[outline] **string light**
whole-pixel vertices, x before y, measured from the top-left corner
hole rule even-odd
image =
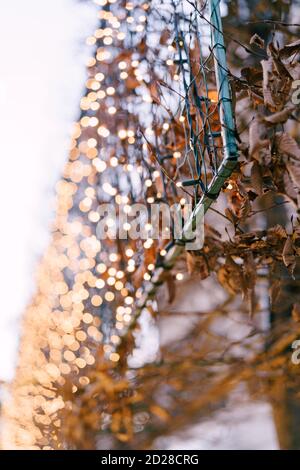
[[[37,384],[35,402],[29,393],[33,416],[38,416],[36,403],[55,386],[63,387],[66,374],[72,377],[71,389],[74,395],[90,384],[89,368],[97,365],[101,353],[116,366],[120,360],[117,348],[126,329],[134,321],[135,301],[143,295],[134,278],[149,282],[156,265],[156,253],[163,258],[168,254],[159,240],[152,238],[153,225],[147,221],[142,224],[147,233],[146,239],[99,239],[100,207],[102,203],[111,203],[119,214],[131,216],[133,203],[152,204],[161,198],[169,203],[179,202],[183,205],[189,200],[181,197],[182,181],[173,181],[190,171],[189,148],[189,123],[183,114],[188,111],[182,108],[183,89],[180,71],[175,60],[178,46],[162,43],[158,50],[149,44],[147,26],[152,14],[150,4],[133,1],[122,5],[114,0],[93,0],[98,9],[99,27],[87,38],[87,44],[95,47],[95,55],[87,60],[88,76],[85,95],[80,101],[81,116],[73,129],[69,158],[64,168],[62,180],[56,185],[57,201],[57,215],[54,223],[52,240],[39,269],[38,293],[27,314],[34,346],[25,338],[22,348],[22,359],[33,382]],[[129,220],[123,223],[110,214],[106,221],[107,234],[114,234],[119,224],[129,233],[133,225]],[[39,431],[33,420],[28,425],[32,446],[38,441]],[[169,85],[170,100],[166,105],[158,81]],[[58,421],[49,412],[45,417],[47,422]],[[163,21],[156,27],[171,33]],[[196,116],[193,123],[195,128],[201,128]],[[183,280],[183,273],[176,273],[176,280]],[[128,50],[125,45],[130,42],[134,46]],[[176,167],[182,163],[182,168],[175,174]],[[65,407],[69,406],[63,402],[58,406]],[[33,346],[39,354],[33,355]],[[29,372],[27,362],[33,366]],[[185,130],[181,136],[178,129]]]

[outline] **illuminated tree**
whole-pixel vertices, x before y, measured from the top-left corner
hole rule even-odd
[[[299,245],[298,208],[300,151],[295,138],[299,127],[296,106],[291,100],[294,81],[300,78],[299,64],[295,61],[300,50],[298,42],[283,46],[293,35],[293,27],[269,22],[251,38],[233,36],[229,17],[225,19],[225,40],[228,46],[229,71],[220,61],[221,25],[214,16],[215,1],[210,15],[205,2],[162,1],[158,2],[98,0],[99,27],[87,41],[95,51],[89,61],[85,95],[80,102],[81,116],[74,128],[69,157],[57,187],[57,208],[51,243],[38,269],[37,292],[24,317],[19,364],[12,388],[11,400],[6,406],[6,446],[21,448],[155,448],[158,439],[199,421],[219,408],[231,391],[243,383],[250,398],[271,397],[275,404],[282,396],[282,381],[288,382],[290,400],[296,403],[295,394],[298,384],[290,348],[299,335],[299,315],[297,269]],[[168,237],[155,239],[147,218],[154,203],[183,207],[189,203],[195,210],[202,205],[206,209],[204,247],[196,250],[185,250],[185,238],[176,239],[171,228]],[[163,320],[171,331],[174,319],[180,323],[182,314],[191,318],[191,326],[183,337],[157,347],[151,358],[147,357],[142,337],[151,343]],[[137,203],[145,206],[144,238],[132,239],[130,216]],[[266,289],[272,287],[273,313],[284,300],[287,307],[270,328]],[[236,111],[236,130],[230,127],[231,98],[224,87],[229,77]],[[191,286],[198,306],[179,311],[182,300],[188,298]],[[104,203],[115,210],[116,217],[106,217],[105,238],[101,216]],[[202,301],[205,288],[214,294],[209,303]],[[281,30],[281,35],[270,35],[274,25]],[[239,144],[240,156],[236,166],[236,140]],[[281,221],[274,220],[274,212],[280,209]],[[293,297],[281,298],[293,289]]]

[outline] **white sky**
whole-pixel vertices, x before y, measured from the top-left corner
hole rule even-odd
[[[53,189],[67,155],[71,124],[77,118],[78,106],[86,75],[84,65],[89,52],[84,40],[94,29],[96,19],[90,2],[82,3],[75,0],[3,0],[0,5],[0,137],[1,167],[0,198],[1,208],[0,231],[0,290],[1,296],[0,319],[0,379],[8,380],[12,378],[16,354],[19,319],[32,295],[34,287],[34,268],[48,241],[48,225],[53,209]]]

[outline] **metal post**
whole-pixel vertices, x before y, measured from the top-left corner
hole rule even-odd
[[[224,156],[216,174],[211,181],[205,194],[203,194],[183,228],[181,236],[167,252],[162,263],[154,271],[150,280],[146,282],[142,285],[143,292],[141,297],[136,303],[136,307],[129,328],[133,328],[143,309],[147,307],[148,301],[154,298],[158,288],[163,282],[164,272],[171,269],[174,265],[179,256],[183,252],[185,243],[189,238],[191,228],[195,227],[196,220],[199,223],[211,205],[217,198],[225,182],[231,175],[236,165],[238,157],[238,150],[235,135],[235,128],[232,107],[232,103],[228,77],[228,71],[226,57],[226,53],[222,29],[222,23],[219,4],[221,0],[209,0],[209,11],[211,27],[211,46],[214,56],[214,60],[219,102],[219,108],[222,131],[222,137],[224,149]]]

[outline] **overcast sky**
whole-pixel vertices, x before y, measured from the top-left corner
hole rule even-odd
[[[34,286],[34,268],[48,241],[48,226],[53,208],[53,189],[67,155],[71,124],[77,117],[78,105],[85,81],[85,64],[89,51],[84,39],[94,30],[96,20],[91,2],[81,3],[74,0],[5,0],[0,3],[0,136],[1,166],[0,199],[1,207],[0,240],[0,283],[1,287],[0,330],[0,379],[9,380],[13,374],[18,336],[19,320],[32,294]]]

